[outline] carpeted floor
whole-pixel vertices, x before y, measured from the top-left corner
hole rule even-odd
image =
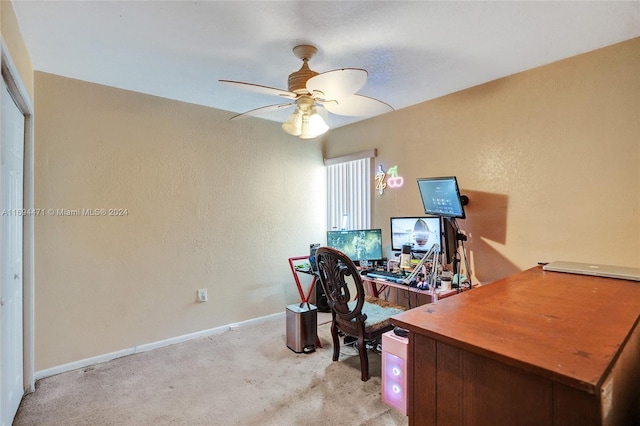
[[[333,363],[328,314],[319,314],[318,334],[324,347],[309,354],[297,354],[286,347],[285,316],[256,325],[244,326],[232,331],[114,360],[40,380],[36,385],[36,391],[23,399],[13,426],[30,425],[120,425],[280,425],[330,424],[335,425],[407,425],[407,418],[381,401],[381,355],[375,352],[369,352],[371,380],[361,382],[357,352],[350,346],[342,347],[339,361]]]

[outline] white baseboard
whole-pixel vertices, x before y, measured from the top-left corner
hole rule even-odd
[[[282,317],[286,314],[282,312],[248,320],[183,335],[163,340],[140,345],[133,347],[64,364],[35,372],[34,379],[37,380],[66,372],[100,363],[106,362],[121,357],[144,352],[198,338],[224,333],[242,327],[259,324],[278,317]]]

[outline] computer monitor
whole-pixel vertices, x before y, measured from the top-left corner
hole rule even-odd
[[[458,249],[458,238],[459,230],[456,223],[455,219],[451,218],[443,218],[443,231],[444,251],[446,258],[446,263],[449,264],[453,263],[453,261],[457,259]]]
[[[440,217],[390,217],[391,243],[391,250],[401,252],[403,245],[410,245],[413,252],[426,252],[430,250],[435,243],[442,247],[441,238],[441,221]],[[441,252],[440,248],[437,252]]]
[[[360,261],[364,260],[371,261],[383,260],[382,243],[382,236],[381,229],[368,229],[366,230],[353,230],[327,231],[327,245],[343,252],[353,261]]]
[[[438,216],[465,219],[465,214],[456,177],[440,177],[438,178],[419,178],[417,181],[424,208],[425,214]]]

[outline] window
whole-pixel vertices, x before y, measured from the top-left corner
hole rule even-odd
[[[327,168],[327,222],[329,230],[350,229],[369,229],[371,225],[371,194],[373,159],[376,155],[376,151],[372,150],[341,157],[325,160]]]

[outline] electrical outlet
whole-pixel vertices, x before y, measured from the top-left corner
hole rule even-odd
[[[208,299],[207,294],[207,289],[199,289],[197,293],[198,301],[199,303],[206,302],[207,302]]]

